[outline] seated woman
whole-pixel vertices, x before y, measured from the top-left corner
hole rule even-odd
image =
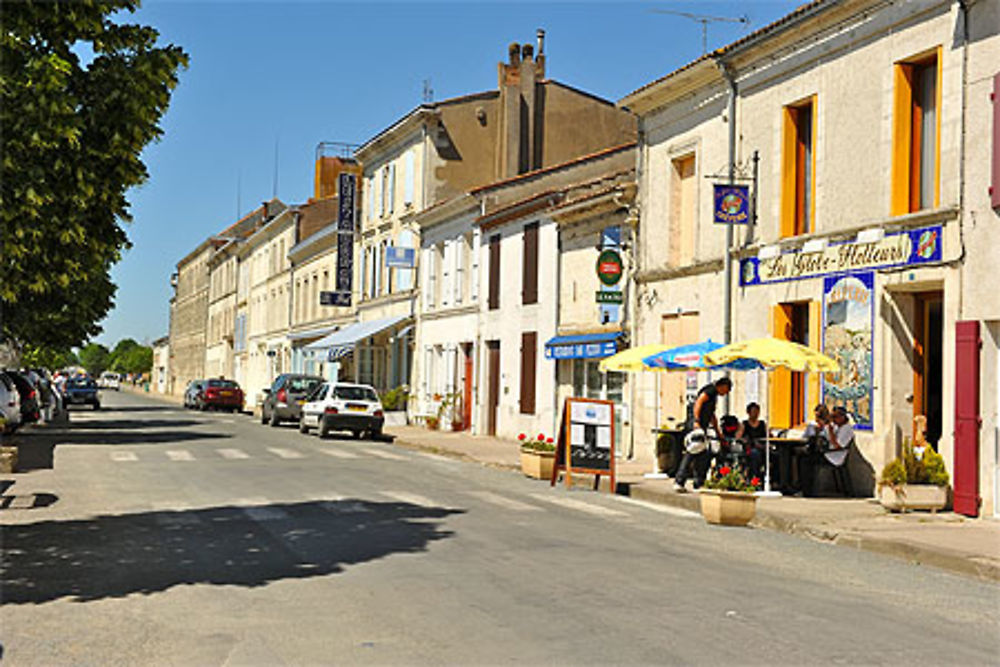
[[[752,402],[747,405],[747,418],[741,425],[740,437],[747,445],[749,470],[751,477],[764,478],[765,453],[767,432],[766,423],[760,419],[760,406],[756,402]]]

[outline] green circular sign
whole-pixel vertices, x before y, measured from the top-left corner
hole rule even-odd
[[[623,262],[621,256],[617,250],[611,249],[604,249],[598,256],[596,268],[598,277],[604,285],[611,286],[618,284],[622,278],[623,272]]]

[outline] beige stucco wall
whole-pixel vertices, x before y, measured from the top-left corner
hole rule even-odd
[[[208,273],[207,262],[212,250],[211,245],[206,241],[178,264],[177,285],[171,319],[170,344],[170,391],[176,395],[182,395],[189,382],[204,376],[206,336],[208,293]]]

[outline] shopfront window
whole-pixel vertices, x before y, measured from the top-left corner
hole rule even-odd
[[[600,359],[573,359],[573,396],[579,397],[614,401],[615,407],[614,415],[615,425],[615,450],[621,455],[621,449],[623,420],[622,408],[624,395],[623,391],[625,374],[613,371],[602,373],[599,368]]]

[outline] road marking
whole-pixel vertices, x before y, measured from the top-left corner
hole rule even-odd
[[[537,500],[554,504],[567,508],[585,512],[599,516],[612,517],[618,517],[627,516],[627,513],[573,499],[542,494],[531,494],[531,496]]]
[[[700,513],[676,507],[620,496],[616,496],[617,501],[646,508],[658,512],[684,518],[702,518]]]
[[[361,451],[369,455],[388,460],[403,461],[408,460],[408,457],[377,449],[362,449]]]
[[[396,491],[384,491],[379,493],[389,498],[405,503],[427,507],[438,507],[441,506],[429,499],[420,495]]]
[[[268,451],[284,459],[299,459],[304,458],[304,455],[299,451],[281,448],[267,448]]]
[[[138,461],[138,457],[135,453],[128,451],[114,451],[110,453],[111,460],[117,462],[131,462]]]
[[[523,503],[501,495],[487,491],[471,491],[470,494],[483,500],[501,507],[517,511],[541,511],[540,507]]]
[[[189,451],[185,450],[167,450],[166,454],[171,461],[194,461],[195,459]]]
[[[239,459],[247,459],[251,457],[241,450],[237,449],[218,449],[217,451],[223,458],[232,460]]]
[[[438,462],[451,464],[456,466],[459,462],[454,459],[444,456],[436,454],[425,452],[417,452],[417,454],[421,456]]]
[[[346,459],[355,459],[359,458],[357,454],[352,453],[337,449],[319,449],[323,453],[337,458]]]

